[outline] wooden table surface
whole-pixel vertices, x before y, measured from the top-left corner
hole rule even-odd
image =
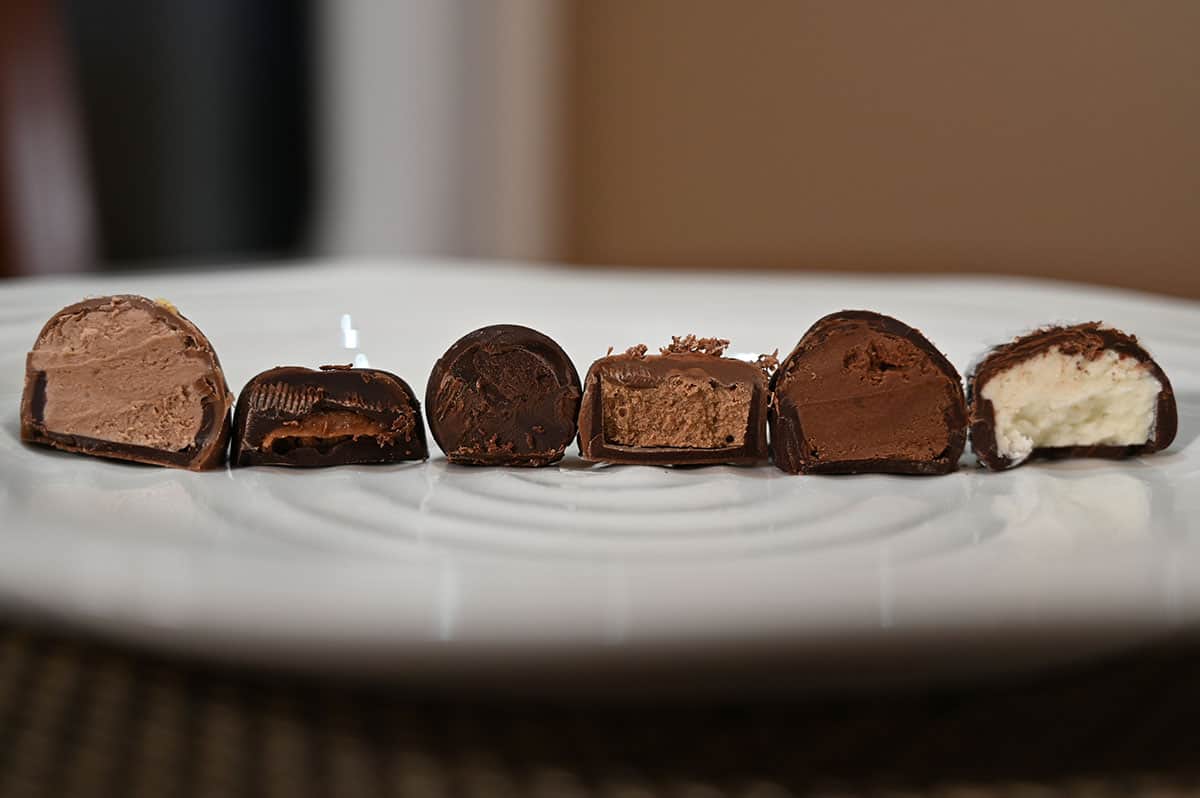
[[[792,795],[920,795],[963,796],[1200,794],[1200,643],[1184,640],[1053,673],[950,692],[744,701],[730,698],[653,703],[550,702],[513,697],[415,694],[401,685],[336,685],[269,673],[224,670],[8,626],[0,634],[0,796],[665,796],[774,798]]]

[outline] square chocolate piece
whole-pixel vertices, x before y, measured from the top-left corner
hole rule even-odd
[[[677,337],[657,355],[648,355],[644,346],[601,358],[592,365],[586,378],[579,427],[580,454],[584,459],[598,462],[658,465],[751,464],[767,459],[767,375],[762,365],[722,356],[728,341]]]
[[[234,423],[232,461],[235,466],[264,466],[315,467],[424,460],[428,455],[419,403],[407,383],[392,373],[376,369],[329,366],[317,370],[286,365],[262,372],[250,380],[239,396]]]

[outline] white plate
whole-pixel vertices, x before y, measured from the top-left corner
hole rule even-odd
[[[6,408],[0,442],[0,598],[8,608],[130,641],[222,659],[386,675],[452,684],[468,680],[522,687],[716,684],[743,687],[781,679],[816,684],[952,678],[1055,662],[1191,629],[1200,617],[1200,305],[1057,283],[980,279],[885,279],[575,271],[496,264],[409,261],[389,264],[333,263],[177,276],[131,274],[83,280],[7,283],[0,290],[0,407]],[[433,360],[459,335],[486,323],[513,322],[541,329],[564,345],[581,372],[610,346],[654,345],[686,332],[732,338],[734,352],[787,351],[819,315],[843,308],[874,308],[920,327],[961,369],[988,344],[1045,321],[1101,319],[1140,335],[1174,381],[1180,405],[1181,433],[1169,452],[1142,459],[1038,464],[995,475],[969,466],[947,477],[792,477],[769,466],[746,468],[587,467],[572,455],[556,468],[524,470],[451,468],[439,455],[426,464],[300,471],[254,469],[198,474],[114,463],[21,446],[16,415],[25,353],[46,317],[81,296],[130,291],[169,298],[210,336],[235,390],[256,372],[278,364],[348,362],[340,321],[347,312],[370,364],[401,374],[421,396]]]

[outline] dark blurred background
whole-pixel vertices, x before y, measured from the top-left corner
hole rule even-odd
[[[313,157],[310,13],[307,3],[294,0],[104,0],[64,0],[61,9],[72,64],[92,181],[101,258],[115,263],[169,257],[203,257],[225,253],[287,252],[301,247],[308,222]]]
[[[436,254],[681,267],[899,272],[985,272],[1051,276],[1200,297],[1200,3],[1190,0],[957,3],[927,0],[898,4],[771,0],[742,4],[716,0],[310,0],[7,0],[0,9],[0,274],[249,262],[283,257]]]

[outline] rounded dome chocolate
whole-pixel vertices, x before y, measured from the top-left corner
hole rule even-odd
[[[516,325],[492,325],[470,332],[455,342],[435,364],[427,385],[425,403],[430,432],[451,463],[477,465],[544,466],[560,460],[566,448],[575,437],[582,391],[579,376],[569,357],[555,341],[536,330]]]
[[[224,462],[230,429],[229,412],[233,401],[216,355],[207,338],[170,303],[132,295],[116,295],[86,300],[60,310],[45,324],[28,355],[24,392],[21,405],[22,440],[78,453],[195,470],[216,467]]]
[[[773,376],[771,407],[772,455],[777,466],[788,473],[892,473],[933,475],[954,472],[966,444],[966,409],[961,379],[951,363],[919,331],[891,317],[874,312],[846,310],[826,316],[811,327]]]

